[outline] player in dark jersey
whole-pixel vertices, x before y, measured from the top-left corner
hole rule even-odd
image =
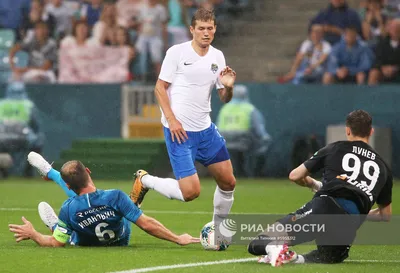
[[[145,215],[142,212],[131,200],[128,195],[119,190],[101,190],[96,188],[91,178],[88,170],[80,161],[69,161],[63,165],[59,178],[66,182],[67,187],[76,194],[65,201],[59,213],[59,217],[53,216],[54,212],[50,206],[44,207],[43,215],[46,225],[53,230],[53,236],[44,235],[36,231],[30,222],[23,217],[24,225],[9,225],[10,231],[13,232],[17,242],[24,240],[31,239],[41,246],[61,247],[70,242],[71,236],[75,237],[71,243],[82,246],[124,246],[128,245],[131,233],[131,222],[135,224],[149,234],[161,239],[167,240],[182,245],[200,242],[198,238],[194,238],[188,234],[176,235],[165,227],[155,219]],[[44,173],[52,167],[39,155],[34,153],[33,158],[42,163],[36,166]],[[55,222],[51,220],[55,218]]]
[[[289,179],[300,185],[315,189],[316,193],[311,201],[298,210],[277,221],[274,226],[280,225],[286,229],[282,232],[271,229],[259,235],[257,239],[250,243],[248,249],[252,255],[266,255],[260,258],[259,262],[269,263],[273,266],[279,266],[287,262],[302,263],[339,263],[347,259],[351,244],[355,238],[357,230],[365,219],[377,221],[389,221],[391,216],[392,189],[393,183],[391,171],[377,152],[368,145],[369,139],[373,132],[371,115],[362,110],[350,112],[346,119],[346,134],[348,141],[339,141],[328,145],[317,152],[309,159],[290,173]],[[305,255],[298,255],[287,247],[316,240],[317,249]],[[307,232],[301,228],[296,232],[289,229],[289,227],[295,223],[302,227],[309,224],[320,225],[327,225],[323,233],[313,232]],[[319,183],[308,175],[323,169],[323,182]],[[371,210],[376,201],[378,207]]]

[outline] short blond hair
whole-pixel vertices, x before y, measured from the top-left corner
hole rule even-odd
[[[216,19],[214,11],[212,10],[207,9],[203,8],[199,8],[194,14],[191,21],[191,26],[194,28],[196,24],[196,21],[200,21],[205,22],[214,21],[214,25],[216,25]]]

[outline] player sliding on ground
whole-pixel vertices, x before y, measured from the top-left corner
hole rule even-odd
[[[162,111],[162,117],[161,121],[164,127],[164,135],[171,164],[176,179],[164,178],[153,176],[142,170],[137,171],[135,184],[131,193],[131,199],[140,207],[144,197],[150,188],[169,198],[184,201],[190,201],[198,197],[200,193],[200,181],[194,164],[195,160],[207,167],[217,184],[214,196],[214,222],[220,221],[222,217],[217,217],[229,214],[234,198],[235,179],[229,155],[224,140],[211,120],[210,115],[211,110],[210,105],[211,92],[216,85],[221,102],[228,103],[232,97],[236,73],[226,65],[224,56],[222,52],[211,46],[216,30],[216,22],[214,12],[201,8],[195,12],[191,22],[190,31],[193,37],[192,41],[173,46],[167,51],[155,89],[155,94]]]
[[[135,224],[150,235],[162,239],[182,245],[200,242],[198,238],[194,238],[188,234],[176,235],[155,219],[145,215],[130,199],[128,195],[119,190],[101,190],[96,188],[91,178],[89,170],[79,161],[70,161],[65,163],[61,169],[61,173],[53,169],[49,163],[39,154],[32,152],[28,155],[28,162],[44,176],[58,183],[70,197],[62,206],[58,218],[51,206],[43,202],[39,204],[39,213],[42,220],[53,232],[52,236],[44,235],[36,231],[31,223],[23,217],[23,225],[9,224],[9,230],[13,232],[17,242],[30,239],[34,241],[41,246],[61,247],[69,243],[82,246],[128,246],[131,234],[131,222]]]
[[[369,138],[373,133],[371,116],[363,110],[357,110],[348,115],[346,121],[346,134],[348,141],[339,141],[328,145],[320,150],[312,157],[290,173],[289,179],[301,185],[313,188],[317,191],[313,199],[298,210],[279,220],[274,226],[280,225],[280,230],[271,227],[268,232],[260,234],[258,238],[250,243],[248,250],[252,255],[266,255],[258,261],[277,266],[287,262],[302,263],[340,263],[346,259],[358,229],[366,219],[376,221],[389,221],[392,213],[392,193],[393,181],[391,171],[377,152],[369,146]],[[316,240],[317,249],[305,255],[298,255],[294,252],[288,250],[288,246],[296,245]],[[322,185],[310,177],[308,173],[314,173],[324,168],[323,181]],[[310,224],[325,226],[324,232],[310,232]],[[285,230],[281,233],[283,227],[288,227],[295,224],[299,226],[298,232]],[[378,208],[370,210],[376,201]],[[300,227],[308,225],[307,230]],[[285,238],[280,240],[276,238]]]

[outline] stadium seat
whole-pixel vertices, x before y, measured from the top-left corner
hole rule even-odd
[[[28,61],[29,57],[28,53],[24,51],[18,51],[15,56],[13,61],[16,66],[19,67],[26,67],[28,65]]]
[[[15,34],[13,30],[7,29],[0,29],[0,49],[7,49],[11,48],[14,44],[15,40]]]
[[[8,51],[3,49],[0,49],[0,71],[7,70],[9,70],[9,64]]]
[[[157,118],[157,119],[161,118],[161,112],[159,106],[156,104],[152,105],[144,104],[142,110],[143,117],[148,118]]]
[[[11,78],[12,74],[9,63],[8,50],[2,49],[0,49],[0,83],[5,83],[9,82],[10,78]]]
[[[135,121],[129,123],[129,137],[132,138],[160,138],[164,137],[163,128],[160,122],[145,122]]]
[[[1,71],[0,69],[0,83],[8,83],[10,80],[12,76],[12,72],[10,71]]]
[[[27,53],[23,51],[18,51],[15,56],[13,60],[13,63],[18,67],[26,67],[28,64],[28,60],[29,56],[28,53]],[[0,49],[0,70],[10,70],[10,64],[9,55],[8,51]]]
[[[8,50],[2,49],[0,49],[0,83],[8,82],[11,78],[12,77],[12,73],[10,65],[9,53]],[[29,64],[28,63],[29,54],[23,51],[20,51],[16,53],[16,54],[13,61],[16,66],[19,67],[25,67]]]

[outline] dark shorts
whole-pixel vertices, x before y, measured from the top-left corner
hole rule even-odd
[[[350,214],[331,196],[322,196],[316,197],[295,212],[277,221],[283,224],[291,224],[295,223],[301,226],[308,225],[314,225],[314,227],[324,227],[324,230],[320,232],[288,232],[288,236],[296,239],[289,242],[289,245],[296,245],[315,240],[318,249],[304,255],[306,262],[313,263],[338,263],[344,261],[348,256],[351,245],[355,239],[357,230],[362,222],[359,214]]]
[[[306,263],[339,263],[344,261],[347,257],[351,246],[356,236],[356,232],[362,221],[359,214],[350,214],[344,210],[334,198],[326,196],[315,197],[309,202],[296,211],[278,220],[277,223],[283,225],[288,239],[284,239],[286,244],[292,246],[316,240],[317,249],[307,254],[303,255]],[[277,240],[275,236],[280,236],[283,234],[274,234],[267,230],[259,234],[257,239],[253,240],[249,245],[248,250],[252,255],[266,255],[265,249],[266,245]],[[320,230],[319,227],[325,227]]]

